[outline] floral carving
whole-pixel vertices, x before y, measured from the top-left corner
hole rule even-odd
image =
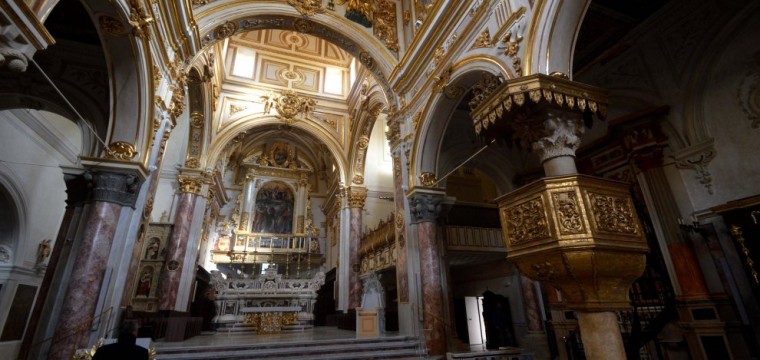
[[[562,192],[560,193],[552,193],[552,197],[557,214],[560,226],[560,231],[563,233],[579,233],[583,231],[583,224],[580,212],[576,192]]]
[[[105,151],[105,158],[125,161],[129,161],[133,159],[136,154],[136,150],[135,146],[129,143],[121,141],[117,141],[108,145]]]
[[[636,219],[634,217],[631,204],[630,199],[623,197],[593,193],[589,192],[589,197],[591,205],[591,209],[598,229],[605,232],[634,234],[637,233]]]
[[[549,237],[549,231],[545,214],[544,206],[540,197],[537,197],[530,200],[510,208],[504,210],[504,216],[507,224],[506,228],[508,236],[508,240],[511,245],[516,245],[531,241]]]

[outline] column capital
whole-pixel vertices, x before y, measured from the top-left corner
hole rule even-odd
[[[200,195],[204,180],[202,177],[191,175],[178,175],[177,179],[179,184],[179,191],[182,193],[191,193],[196,195]]]
[[[519,116],[515,118],[515,130],[514,137],[520,139],[521,146],[529,148],[537,154],[541,163],[557,157],[566,156],[575,157],[575,153],[580,145],[582,136],[585,130],[581,114],[574,112],[551,108],[546,108],[529,116],[523,117]]]
[[[436,220],[442,213],[446,204],[444,191],[421,188],[413,188],[407,195],[411,216],[411,223],[430,222],[435,222]]]
[[[348,207],[353,208],[363,208],[365,204],[367,196],[368,191],[366,187],[362,186],[350,186],[343,190],[347,199]]]
[[[147,171],[141,163],[111,159],[81,157],[81,162],[85,170],[83,175],[85,180],[89,182],[92,189],[92,200],[113,203],[134,208],[140,188],[147,177]]]

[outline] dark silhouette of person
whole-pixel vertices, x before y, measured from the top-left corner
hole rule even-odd
[[[503,304],[500,300],[496,305],[491,315],[491,320],[496,330],[498,338],[497,342],[499,347],[511,346],[513,345],[511,339],[512,336],[509,327],[506,310],[503,306]]]
[[[118,342],[100,347],[92,358],[92,360],[149,360],[149,354],[148,350],[140,346],[136,345],[136,339],[138,328],[137,323],[133,321],[125,321],[121,326],[119,330]]]

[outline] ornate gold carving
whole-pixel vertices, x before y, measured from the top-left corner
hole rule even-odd
[[[471,110],[473,110],[476,108],[484,101],[500,86],[502,82],[502,78],[489,74],[485,74],[472,88],[473,97],[468,104]]]
[[[401,230],[403,228],[404,224],[404,217],[402,213],[403,212],[398,211],[395,215],[395,226],[397,230]]]
[[[105,150],[105,159],[114,159],[118,160],[129,161],[133,159],[136,155],[136,151],[135,146],[129,143],[122,141],[117,141],[108,145],[108,146]]]
[[[433,92],[436,93],[440,93],[444,91],[450,81],[451,69],[442,71],[439,75],[434,77]]]
[[[558,192],[552,193],[553,205],[558,216],[558,221],[560,225],[560,231],[563,233],[572,234],[581,233],[584,231],[583,224],[583,220],[580,213],[577,196],[575,192],[571,191],[569,192]]]
[[[419,177],[420,182],[423,186],[428,187],[435,187],[437,184],[437,178],[435,174],[430,172],[423,172]]]
[[[203,178],[196,176],[178,175],[178,181],[180,189],[179,189],[181,193],[185,193],[200,194],[201,188],[203,184]]]
[[[505,230],[508,235],[507,240],[509,245],[514,245],[537,240],[545,239],[549,237],[549,230],[543,203],[541,197],[536,197],[518,205],[503,210],[507,224],[505,224]]]
[[[172,117],[175,121],[185,110],[186,105],[185,102],[185,93],[184,84],[180,84],[179,86],[174,86],[173,89],[171,103],[169,107],[169,112]]]
[[[385,45],[388,49],[394,52],[398,52],[399,50],[398,38],[396,30],[397,21],[396,12],[396,5],[393,1],[387,0],[377,0],[377,6],[374,15],[374,33]]]
[[[364,178],[362,175],[358,174],[355,174],[352,179],[352,183],[357,184],[363,184],[364,182]]]
[[[200,167],[200,160],[196,158],[192,157],[188,157],[190,158],[186,158],[185,163],[185,167],[190,168],[196,168]]]
[[[354,208],[363,208],[366,200],[367,194],[366,190],[362,191],[348,191],[348,203],[349,207]]]
[[[508,253],[508,260],[515,263],[523,274],[532,279],[546,282],[561,291],[567,308],[578,311],[609,311],[629,307],[628,291],[631,284],[644,270],[647,244],[639,228],[638,220],[633,210],[627,184],[581,175],[571,175],[560,177],[545,178],[525,186],[498,199],[505,242]]]
[[[216,27],[213,32],[215,40],[219,40],[224,39],[233,35],[237,30],[237,24],[232,22],[228,21]]]
[[[636,222],[636,218],[634,218],[632,205],[630,199],[617,196],[594,193],[589,192],[589,198],[596,225],[599,230],[615,233],[624,233],[633,234],[637,233],[638,229]]]
[[[288,0],[288,4],[294,7],[301,15],[306,16],[313,16],[320,13],[324,13],[325,10],[322,6],[323,0]]]
[[[516,75],[520,76],[522,72],[521,64],[521,60],[518,56],[519,49],[519,45],[523,38],[523,37],[518,35],[512,40],[512,32],[508,32],[502,39],[502,43],[506,43],[506,47],[504,50],[504,54],[512,59],[513,67]]]
[[[154,63],[153,68],[153,86],[154,90],[158,89],[158,88],[162,79],[162,75],[160,70]]]
[[[99,25],[102,31],[112,36],[116,36],[124,34],[125,29],[123,23],[117,19],[113,17],[107,15],[99,16]]]
[[[754,267],[754,262],[750,255],[750,250],[746,247],[744,238],[742,228],[735,225],[732,225],[730,229],[731,234],[739,245],[745,258],[745,261],[749,268],[754,281],[758,284],[760,284],[760,278],[757,272]]]
[[[419,126],[422,115],[422,111],[419,111],[413,115],[412,120],[414,130],[417,131],[417,130]]]
[[[229,108],[229,114],[232,115],[247,109],[247,106],[235,104],[231,104]]]
[[[536,104],[550,105],[554,109],[562,109],[590,116],[594,114],[601,118],[606,117],[607,109],[607,94],[603,89],[543,74],[534,74],[498,83],[498,81],[484,79],[484,83],[480,83],[473,88],[474,97],[469,104],[472,110],[471,115],[476,133],[480,134],[482,130],[507,114],[512,115],[528,103],[533,107]]]
[[[147,40],[150,35],[150,30],[149,26],[153,23],[154,19],[150,15],[140,4],[139,0],[129,0],[130,6],[129,22],[133,29],[133,34],[138,37]]]
[[[472,44],[472,49],[483,48],[488,48],[493,47],[493,43],[491,42],[491,38],[489,29],[487,27],[486,30],[481,33],[476,39],[473,45]]]
[[[278,118],[288,123],[295,121],[297,115],[301,114],[305,117],[308,117],[313,111],[316,106],[316,100],[309,98],[299,96],[295,91],[289,90],[285,90],[274,102],[274,106],[279,115]],[[265,106],[265,111],[268,110]]]
[[[245,211],[244,210],[241,214],[240,220],[238,228],[240,230],[246,230],[246,227],[248,223],[250,216],[249,212]]]
[[[369,143],[369,139],[367,136],[363,135],[361,135],[357,143],[358,150],[359,149],[363,150],[367,149]]]

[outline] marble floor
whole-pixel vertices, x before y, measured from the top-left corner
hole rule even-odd
[[[203,334],[186,340],[181,342],[156,342],[155,345],[158,349],[167,349],[194,346],[225,345],[240,345],[308,341],[327,340],[356,338],[356,333],[353,331],[337,329],[336,327],[316,327],[312,329],[307,329],[302,331],[267,334],[241,333],[235,333],[219,332],[211,334]],[[385,336],[398,336],[398,332],[389,332]]]

